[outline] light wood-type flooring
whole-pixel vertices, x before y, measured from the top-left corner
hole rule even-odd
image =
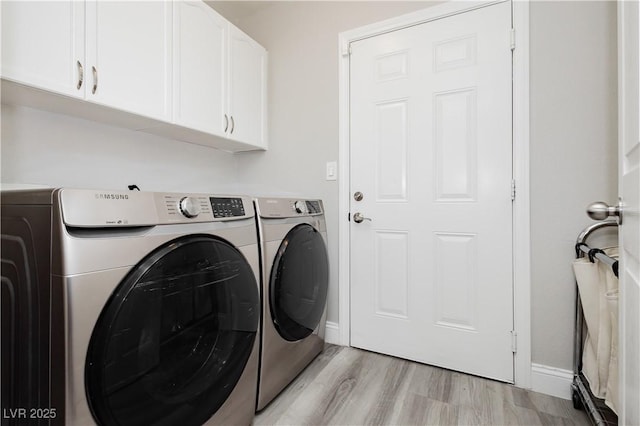
[[[511,385],[353,348],[327,345],[322,353],[272,402],[255,417],[254,425],[589,425],[589,420],[584,411],[575,410],[570,401],[520,389]]]

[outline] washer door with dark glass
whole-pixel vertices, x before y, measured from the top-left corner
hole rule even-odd
[[[272,319],[276,329],[283,338],[289,341],[295,341],[303,339],[313,333],[322,318],[325,309],[328,287],[328,261],[326,248],[323,238],[317,230],[308,224],[301,224],[290,230],[283,240],[276,254],[272,268],[270,279],[270,304]]]
[[[85,369],[87,398],[96,421],[104,425],[200,425],[209,419],[224,403],[241,377],[253,348],[259,324],[259,292],[253,271],[240,251],[226,241],[205,235],[195,235],[174,240],[158,248],[137,265],[120,284],[101,313],[90,342]]]

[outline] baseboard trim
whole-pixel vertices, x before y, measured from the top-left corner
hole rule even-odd
[[[573,371],[532,363],[532,371],[531,378],[533,391],[569,400],[571,399],[571,385],[573,381]]]
[[[341,345],[340,332],[339,324],[334,322],[327,321],[325,324],[325,342],[332,344]]]

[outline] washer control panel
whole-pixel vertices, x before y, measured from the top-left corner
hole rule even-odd
[[[201,212],[201,208],[197,199],[193,197],[182,197],[179,202],[178,205],[179,210],[182,215],[188,218],[194,218],[198,216]]]
[[[224,221],[242,219],[253,217],[254,213],[251,208],[249,210],[244,206],[251,205],[251,201],[248,197],[236,196],[223,196],[221,197],[208,194],[181,194],[157,194],[156,197],[159,216],[161,223],[210,222],[211,221]]]
[[[224,218],[245,216],[245,211],[243,203],[242,198],[230,198],[210,197],[210,202],[213,212],[214,218]]]
[[[206,216],[206,215],[211,213],[211,208],[208,203],[207,196],[173,194],[158,194],[158,198],[162,200],[162,204],[157,207],[162,206],[167,218],[177,220],[186,218],[191,219],[195,219],[202,215]]]
[[[166,224],[236,221],[253,218],[255,214],[251,198],[246,196],[218,196],[210,194],[186,193],[160,193],[156,192],[73,189],[60,189],[60,200],[63,219],[66,226],[82,228],[151,226],[155,225]]]

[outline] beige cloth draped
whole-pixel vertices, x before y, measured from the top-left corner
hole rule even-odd
[[[583,350],[582,365],[582,372],[586,378],[593,394],[597,397],[605,400],[606,404],[617,413],[618,402],[618,280],[613,273],[611,266],[599,261],[592,263],[586,257],[574,260],[573,268],[583,309],[587,332]],[[618,247],[603,250],[609,257],[618,258]]]

